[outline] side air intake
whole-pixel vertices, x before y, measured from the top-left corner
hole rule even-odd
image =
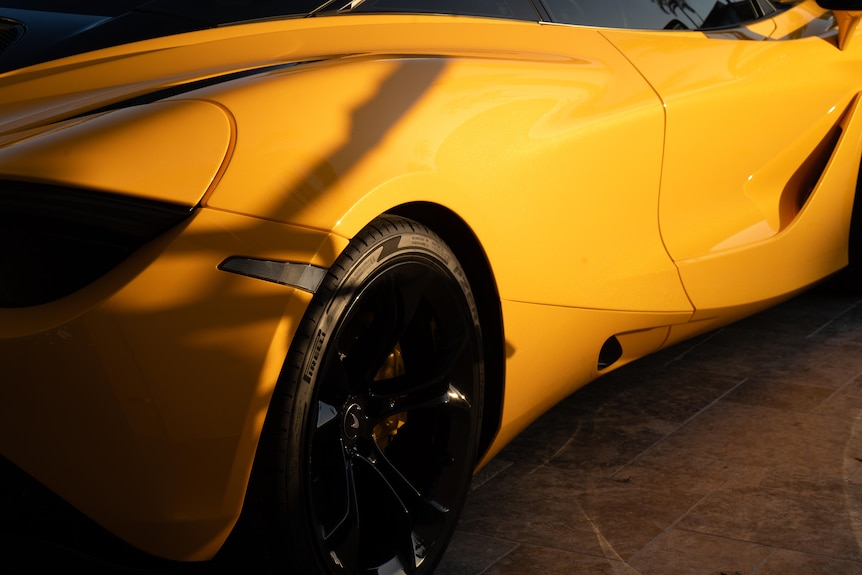
[[[606,369],[616,362],[622,357],[623,351],[622,347],[616,336],[612,336],[605,341],[599,353],[597,367],[599,371]]]

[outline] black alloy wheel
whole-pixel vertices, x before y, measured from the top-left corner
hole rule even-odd
[[[404,218],[382,217],[365,228],[338,259],[312,301],[290,351],[280,385],[286,390],[280,440],[283,532],[290,549],[290,559],[304,573],[395,575],[430,573],[442,557],[464,503],[475,462],[481,415],[484,372],[480,325],[470,286],[454,254],[439,237],[423,226]]]

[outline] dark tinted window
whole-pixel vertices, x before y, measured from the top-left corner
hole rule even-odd
[[[336,2],[335,6],[342,7],[342,12],[366,13],[400,13],[449,14],[490,17],[534,21],[538,21],[538,15],[529,0],[366,0],[362,2]]]
[[[764,14],[757,0],[543,0],[552,20],[561,23],[619,28],[656,30],[667,29],[711,29],[729,27],[758,19]]]

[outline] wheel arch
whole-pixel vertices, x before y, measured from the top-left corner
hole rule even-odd
[[[477,461],[480,461],[491,445],[500,427],[505,384],[505,341],[500,298],[493,272],[480,242],[468,224],[455,213],[442,206],[428,202],[413,202],[390,209],[387,213],[412,219],[428,227],[441,237],[454,253],[464,268],[473,291],[480,317],[485,358],[485,384],[483,404],[483,416],[479,440]]]

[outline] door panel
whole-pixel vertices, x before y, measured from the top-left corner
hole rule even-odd
[[[825,12],[809,4],[777,15],[769,26],[782,39],[772,42],[753,32],[705,34],[698,33],[609,31],[604,33],[636,65],[661,97],[666,109],[666,143],[660,198],[660,227],[667,250],[678,265],[687,291],[697,310],[734,306],[757,299],[767,300],[795,290],[842,266],[847,251],[836,250],[848,222],[835,222],[837,237],[817,229],[814,217],[802,218],[813,195],[838,195],[830,205],[844,206],[856,180],[836,179],[818,188],[818,180],[838,141],[841,123],[849,117],[859,84],[858,58],[838,51],[832,39],[805,33],[807,21],[815,31]],[[766,243],[786,242],[805,245],[804,251],[761,250]]]

